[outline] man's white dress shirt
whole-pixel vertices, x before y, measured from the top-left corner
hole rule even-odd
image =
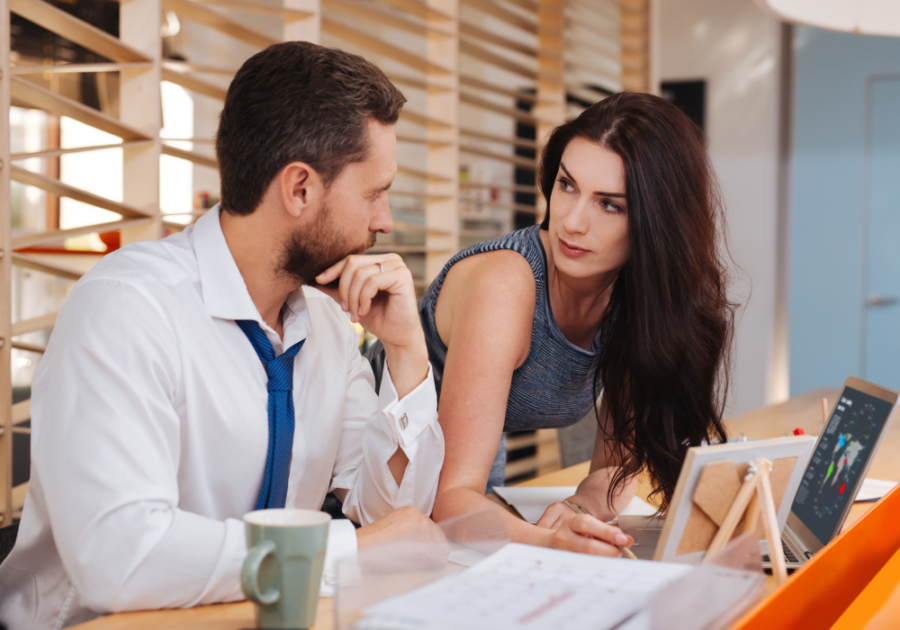
[[[189,606],[242,599],[239,575],[247,551],[242,516],[255,508],[263,479],[268,445],[268,399],[266,370],[235,319],[257,320],[279,353],[306,338],[295,360],[293,390],[296,418],[286,507],[319,509],[329,489],[339,494],[347,515],[365,525],[399,507],[410,505],[431,514],[444,450],[432,375],[400,401],[387,371],[378,397],[369,364],[358,352],[358,337],[333,299],[307,287],[290,295],[283,310],[284,340],[262,321],[224,238],[216,207],[185,231],[160,241],[136,243],[106,257],[76,285],[64,304],[33,382],[31,479],[16,546],[0,569],[0,620],[11,630],[60,628],[110,612]],[[329,536],[327,568],[338,555],[356,552],[355,530],[349,521],[334,521]],[[400,446],[410,460],[399,488],[386,463]]]

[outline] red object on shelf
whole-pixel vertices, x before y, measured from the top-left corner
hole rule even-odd
[[[793,429],[793,435],[798,436],[806,435],[806,434],[803,428],[797,428]]]

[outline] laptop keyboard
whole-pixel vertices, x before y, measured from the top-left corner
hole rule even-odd
[[[785,557],[788,562],[795,563],[799,562],[795,555],[786,544],[782,540],[782,545]],[[767,555],[763,555],[763,561],[771,564],[771,558]]]

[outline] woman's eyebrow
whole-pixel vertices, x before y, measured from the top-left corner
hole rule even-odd
[[[599,196],[613,197],[622,198],[626,198],[627,195],[623,193],[613,193],[598,191],[596,191],[592,194]],[[571,174],[562,162],[560,162],[560,167],[573,182],[576,182],[575,178]]]

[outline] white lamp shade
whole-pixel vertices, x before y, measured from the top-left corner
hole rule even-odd
[[[900,36],[900,0],[753,0],[761,9],[784,21],[833,30],[871,35]]]

